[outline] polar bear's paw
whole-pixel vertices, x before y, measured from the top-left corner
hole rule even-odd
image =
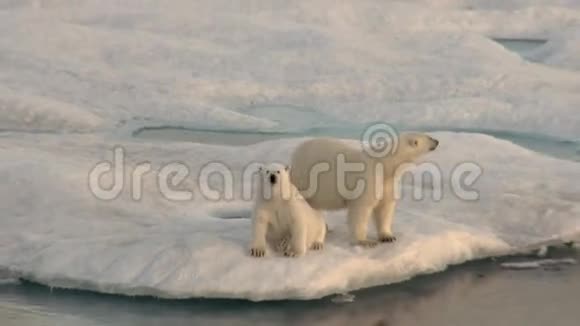
[[[288,249],[284,251],[284,256],[287,257],[296,257],[297,255],[293,250],[289,249]]]
[[[277,251],[280,252],[284,252],[290,249],[290,237],[288,236],[286,236],[282,238],[276,247]]]
[[[325,245],[321,242],[314,242],[311,247],[312,250],[322,250],[324,246]]]
[[[358,240],[356,243],[356,245],[367,248],[373,248],[377,246],[378,244],[378,242],[373,240]]]
[[[265,248],[257,247],[250,249],[250,255],[253,257],[264,257],[266,252]]]
[[[379,241],[382,242],[387,242],[391,243],[396,241],[398,239],[395,236],[391,235],[380,235],[379,237]]]

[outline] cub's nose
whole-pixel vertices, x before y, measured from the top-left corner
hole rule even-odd
[[[438,146],[439,145],[439,141],[437,139],[431,138],[432,142],[432,146],[430,148],[431,151],[435,150]]]
[[[277,180],[276,175],[272,174],[271,176],[270,174],[270,183],[272,184],[276,184]]]

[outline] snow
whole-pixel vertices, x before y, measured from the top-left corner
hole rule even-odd
[[[339,294],[338,294],[332,298],[331,299],[332,302],[335,303],[339,304],[350,303],[354,302],[355,298],[355,296],[351,294],[347,293],[341,293]]]
[[[93,1],[75,1],[72,7],[62,2],[27,1],[15,2],[0,11],[0,83],[18,97],[39,96],[84,111],[105,121],[100,127],[106,129],[134,119],[147,119],[150,124],[185,123],[195,121],[232,128],[241,125],[251,128],[275,127],[277,121],[248,113],[242,108],[286,104],[308,108],[343,122],[364,122],[383,120],[411,127],[507,129],[566,137],[580,137],[580,116],[575,113],[580,104],[580,77],[575,73],[547,65],[530,63],[495,42],[490,38],[527,38],[548,40],[564,38],[561,31],[580,24],[580,8],[572,2],[519,2],[507,6],[496,0],[494,10],[484,1],[456,1],[440,7],[436,1],[421,2],[371,1],[337,3],[329,0],[264,3],[217,1],[174,1],[169,4],[135,0],[109,3]],[[561,47],[554,45],[554,52],[546,61],[566,65],[575,58],[573,48],[562,59],[555,54]],[[80,118],[74,129],[83,129],[89,117]],[[17,111],[27,105],[15,105]]]
[[[550,157],[499,139],[476,133],[434,132],[442,146],[425,159],[443,170],[444,194],[442,201],[403,199],[397,211],[395,228],[399,242],[367,250],[348,245],[343,212],[328,214],[331,231],[324,251],[291,260],[271,254],[260,260],[247,255],[250,230],[249,211],[252,203],[242,197],[241,171],[251,162],[287,161],[292,149],[303,139],[273,139],[278,137],[312,135],[330,130],[345,136],[368,122],[385,121],[404,129],[496,131],[535,135],[573,144],[580,138],[580,84],[578,34],[580,7],[577,1],[424,0],[336,2],[331,0],[258,2],[206,1],[49,1],[27,0],[0,3],[0,222],[0,272],[54,286],[128,295],[151,295],[166,298],[215,297],[256,300],[311,299],[404,280],[474,259],[536,250],[544,246],[580,238],[580,163]],[[98,200],[89,190],[88,172],[100,161],[109,160],[115,145],[125,148],[127,171],[146,161],[153,170],[144,176],[142,199],[131,199],[129,173],[121,196],[111,201]],[[213,144],[134,138],[133,134],[146,127],[190,128],[226,132],[243,130],[269,134],[268,141],[246,146],[231,146],[216,139]],[[222,162],[234,171],[233,199],[211,200],[200,196],[198,171],[209,162]],[[192,201],[170,201],[160,193],[157,176],[163,164],[182,161],[192,172],[181,186],[194,192]],[[474,162],[484,170],[475,187],[481,197],[475,201],[462,201],[450,192],[449,176],[458,164]],[[522,57],[492,39],[546,39],[546,43]]]

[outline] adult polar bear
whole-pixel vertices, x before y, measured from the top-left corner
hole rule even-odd
[[[258,196],[256,200],[253,216],[253,237],[250,252],[251,256],[260,257],[265,255],[267,242],[287,256],[299,256],[305,254],[308,249],[321,250],[326,236],[326,223],[321,212],[310,207],[296,188],[290,181],[287,167],[279,164],[272,164],[259,169],[260,178]]]
[[[352,146],[345,142],[337,139],[319,138],[308,140],[297,147],[292,156],[291,163],[291,181],[314,209],[329,210],[348,209],[347,218],[353,244],[369,247],[375,246],[378,242],[367,239],[368,220],[373,214],[379,242],[391,242],[396,240],[391,228],[396,202],[394,187],[399,167],[406,163],[410,163],[422,155],[434,150],[438,145],[438,141],[425,134],[417,133],[403,133],[398,136],[391,151],[382,155],[373,155],[368,149]]]

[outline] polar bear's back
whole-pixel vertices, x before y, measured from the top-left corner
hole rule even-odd
[[[337,161],[341,155],[347,162],[361,162],[365,159],[361,149],[351,145],[341,140],[328,138],[315,138],[304,142],[296,148],[292,156],[290,173],[292,182],[313,208],[318,209],[332,210],[341,209],[346,207],[346,201],[339,193],[337,185]],[[351,190],[353,186],[347,179],[346,184]],[[323,169],[328,171],[326,172],[315,173]]]

